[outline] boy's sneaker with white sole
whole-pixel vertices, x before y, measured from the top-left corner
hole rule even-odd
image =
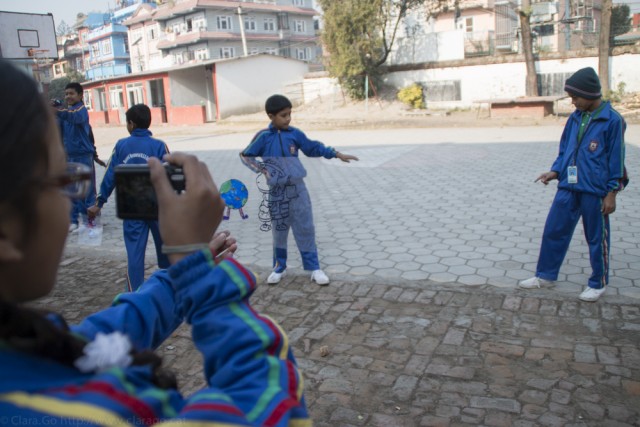
[[[606,287],[600,288],[602,289],[597,289],[589,287],[588,287],[580,294],[579,299],[586,302],[594,302],[596,301],[605,293]]]
[[[530,289],[541,288],[542,285],[547,285],[552,283],[552,281],[547,280],[537,277],[533,277],[522,281],[517,285],[521,288],[526,289]]]
[[[282,270],[284,271],[277,273],[279,272],[274,271],[268,276],[267,283],[270,284],[275,284],[279,283],[284,275],[286,270]]]
[[[311,276],[311,280],[316,282],[319,285],[324,286],[329,285],[330,281],[328,277],[322,270],[318,269],[313,271]]]

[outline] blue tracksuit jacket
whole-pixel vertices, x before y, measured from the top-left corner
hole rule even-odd
[[[89,116],[86,108],[83,102],[78,102],[72,106],[57,111],[58,122],[60,126],[64,145],[67,156],[72,157],[87,155],[89,154],[93,156],[95,152],[95,148],[90,138],[90,133]]]
[[[272,320],[255,312],[248,301],[256,286],[255,275],[231,258],[215,265],[210,251],[201,251],[184,259],[167,270],[158,271],[135,293],[119,294],[111,307],[88,317],[71,331],[90,341],[99,333],[125,332],[137,349],[156,349],[184,320],[191,324],[194,343],[203,356],[207,386],[190,396],[184,397],[175,389],[160,389],[151,383],[151,366],[133,366],[126,368],[113,368],[101,373],[85,373],[48,359],[16,351],[0,344],[0,417],[9,424],[102,426],[107,425],[153,425],[157,424],[177,426],[311,426],[303,396],[303,382],[287,338],[280,327]]]
[[[243,163],[253,171],[260,174],[266,171],[268,190],[261,206],[261,211],[268,211],[271,223],[262,229],[272,229],[274,244],[273,265],[274,271],[281,272],[286,269],[288,231],[292,229],[301,256],[304,270],[319,270],[319,263],[316,244],[311,202],[303,179],[307,173],[299,158],[300,150],[308,157],[323,157],[329,159],[336,158],[336,150],[317,141],[311,140],[300,130],[293,126],[281,131],[271,124],[267,128],[257,133],[249,145],[240,155]],[[261,162],[255,158],[261,158]]]
[[[602,200],[609,192],[622,190],[628,182],[624,163],[625,159],[625,149],[624,136],[626,124],[623,118],[607,102],[593,112],[581,139],[578,138],[584,112],[576,111],[569,117],[561,138],[559,153],[551,169],[558,174],[558,190],[546,220],[536,272],[536,276],[551,281],[556,281],[578,220],[582,219],[584,230],[589,249],[592,273],[588,281],[588,287],[599,289],[607,285],[609,280],[610,236],[609,216],[602,214]],[[571,165],[577,167],[577,183],[568,183],[568,169]]]
[[[161,159],[169,151],[165,143],[152,137],[152,133],[147,129],[134,129],[129,137],[121,139],[116,143],[107,167],[97,198],[97,205],[101,208],[107,201],[115,186],[115,179],[114,170],[115,166],[123,164],[146,164],[149,158],[154,157]],[[155,243],[158,265],[162,268],[166,268],[169,264],[168,258],[160,252],[162,244],[157,221],[123,220],[123,231],[128,260],[128,290],[136,290],[144,280],[144,269],[145,255],[149,231],[151,231]]]

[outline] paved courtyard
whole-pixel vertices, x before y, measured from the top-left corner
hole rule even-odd
[[[321,266],[332,278],[344,280],[350,277],[373,277],[389,280],[426,280],[470,286],[489,285],[512,289],[518,281],[534,275],[544,222],[555,191],[555,185],[546,186],[532,181],[542,172],[548,170],[556,155],[561,126],[530,127],[496,128],[354,130],[307,132],[310,136],[359,157],[361,161],[348,164],[333,160],[302,158],[309,175],[306,180],[312,199]],[[175,135],[163,137],[171,149],[194,152],[208,164],[217,183],[233,178],[243,181],[249,189],[249,200],[244,210],[250,217],[243,221],[237,211],[232,211],[230,220],[224,224],[241,242],[237,256],[245,263],[263,268],[271,267],[271,233],[261,231],[258,210],[264,196],[258,191],[254,175],[240,163],[237,155],[254,133]],[[611,221],[612,234],[610,287],[606,294],[640,298],[640,185],[636,185],[640,155],[640,126],[633,125],[627,135],[627,165],[631,179],[630,187],[618,196],[618,208]],[[577,296],[586,283],[590,272],[587,246],[579,223],[555,288],[559,292]],[[103,211],[105,236],[101,250],[123,252],[121,223],[116,217],[113,196]],[[299,254],[290,235],[289,275],[303,275]],[[102,157],[108,157],[110,148],[104,147]],[[153,249],[150,245],[148,255],[153,260]]]
[[[329,287],[318,287],[303,273],[293,241],[289,273],[278,286],[260,285],[251,300],[256,308],[277,320],[287,332],[305,379],[305,396],[316,427],[508,426],[599,426],[630,427],[640,425],[640,236],[639,219],[640,187],[634,186],[639,154],[638,144],[630,143],[627,149],[632,185],[618,197],[618,210],[612,220],[612,274],[609,292],[596,304],[576,300],[589,274],[587,250],[578,229],[559,280],[553,288],[530,291],[516,289],[517,280],[533,274],[543,224],[555,188],[532,183],[539,173],[548,169],[555,155],[558,126],[506,129],[422,129],[316,132],[308,134],[361,158],[360,162],[348,165],[326,160],[304,160],[309,172],[307,182],[314,206],[321,263],[333,279]],[[126,263],[119,220],[115,218],[113,200],[104,209],[105,234],[102,247],[81,246],[71,235],[55,291],[37,304],[62,313],[72,323],[105,306],[124,288]],[[226,225],[241,241],[237,257],[265,278],[270,269],[271,234],[259,231],[257,212],[260,201],[253,176],[238,161],[237,154],[252,134],[175,134],[165,137],[173,151],[194,151],[208,163],[218,184],[231,177],[244,181],[250,190],[246,221],[235,211]],[[201,358],[193,347],[188,326],[183,324],[159,350],[168,366],[177,373],[181,390],[187,395],[203,385]],[[149,272],[154,270],[152,245],[147,257]],[[101,156],[106,157],[110,148],[101,146]]]

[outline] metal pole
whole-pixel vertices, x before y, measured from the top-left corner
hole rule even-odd
[[[238,16],[239,18],[239,22],[242,41],[243,48],[243,52],[245,57],[249,55],[248,54],[246,40],[244,28],[244,22],[242,16],[243,16],[242,7],[243,6],[238,6],[237,11]]]
[[[365,84],[364,82],[365,88],[364,86],[365,92],[365,110],[368,114],[368,96],[369,78],[367,73],[365,76]]]

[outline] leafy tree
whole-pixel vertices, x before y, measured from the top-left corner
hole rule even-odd
[[[627,33],[631,30],[630,13],[630,9],[629,5],[625,4],[622,4],[613,6],[611,11],[610,40],[610,44],[613,45],[614,43],[614,38],[619,35]]]
[[[328,69],[331,75],[338,78],[351,96],[361,100],[364,96],[365,75],[375,81],[380,75],[379,69],[386,61],[392,49],[400,23],[408,12],[429,3],[440,4],[440,0],[317,0],[323,10],[324,29],[321,38],[330,56]]]
[[[54,99],[63,100],[65,93],[65,86],[71,82],[81,82],[85,80],[82,74],[75,71],[69,71],[66,76],[57,79],[53,79],[50,83],[48,91],[49,97],[50,99]]]

